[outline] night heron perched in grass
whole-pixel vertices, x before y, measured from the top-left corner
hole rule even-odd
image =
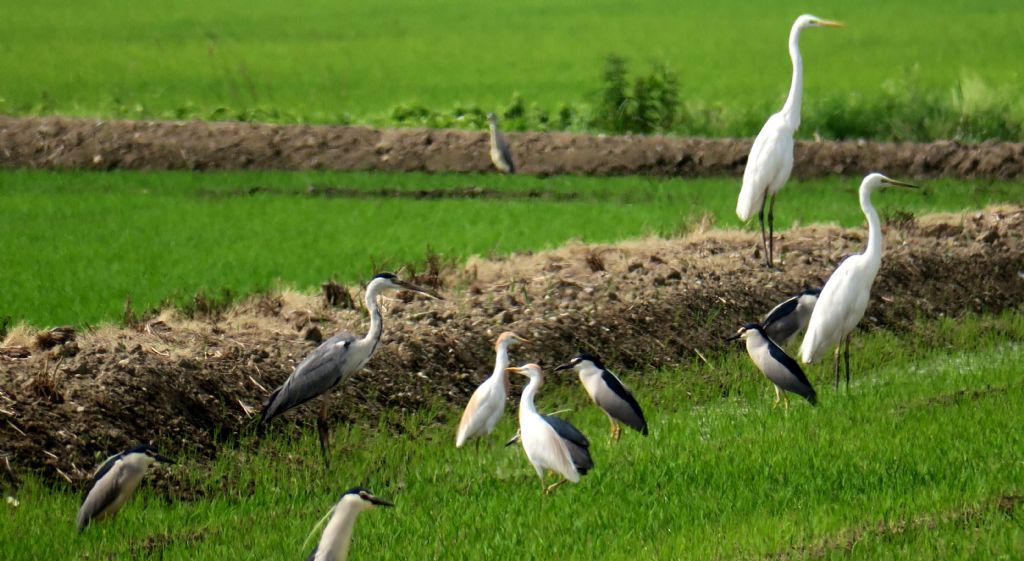
[[[466,407],[458,427],[456,437],[456,447],[462,447],[468,439],[483,437],[492,431],[504,412],[508,381],[507,369],[509,365],[509,347],[528,341],[512,332],[503,332],[498,338],[495,344],[496,358],[493,373],[476,389]]]
[[[326,516],[330,517],[318,543],[306,561],[345,561],[347,557],[355,520],[362,511],[374,508],[378,506],[393,507],[392,503],[375,496],[368,490],[356,487],[345,492]]]
[[[864,252],[847,257],[831,275],[822,289],[809,322],[808,327],[800,348],[801,358],[804,363],[813,363],[820,359],[830,350],[835,348],[834,361],[835,386],[839,386],[839,360],[840,344],[845,341],[845,357],[846,384],[849,385],[849,349],[851,333],[864,315],[870,299],[870,291],[881,264],[883,245],[880,219],[870,200],[871,193],[877,189],[887,187],[900,187],[917,188],[917,186],[891,179],[879,173],[872,173],[865,177],[859,188],[860,205],[868,221],[868,243]]]
[[[737,333],[726,340],[745,339],[747,352],[754,363],[775,386],[776,398],[773,407],[783,400],[787,410],[789,405],[788,396],[783,392],[791,392],[805,398],[812,405],[816,405],[817,399],[815,390],[796,361],[785,353],[767,334],[761,324],[751,323],[740,328]]]
[[[377,300],[380,293],[386,290],[410,290],[438,299],[443,298],[431,290],[403,281],[391,273],[382,273],[375,276],[368,285],[365,292],[365,303],[370,315],[370,326],[367,334],[359,339],[349,332],[343,331],[324,341],[300,363],[283,384],[271,394],[263,410],[260,423],[264,424],[287,411],[328,392],[354,373],[364,367],[376,350],[381,340],[383,325],[381,312]],[[326,401],[321,408],[318,424],[320,429],[321,445],[327,459],[329,430],[326,423]]]
[[[489,125],[490,135],[490,157],[495,167],[501,172],[510,174],[515,173],[515,167],[507,139],[499,129],[496,115],[488,112],[487,117]]]
[[[530,380],[522,394],[519,413],[520,441],[529,460],[539,476],[545,494],[550,493],[567,481],[575,483],[593,467],[593,462],[589,452],[589,442],[579,430],[568,422],[558,417],[539,414],[533,401],[544,380],[539,365],[527,364],[521,367],[514,367],[507,370],[527,376]],[[551,470],[561,475],[563,479],[549,486],[545,485],[545,470]]]
[[[775,196],[789,178],[793,164],[794,133],[799,127],[803,77],[803,66],[798,44],[800,32],[805,28],[822,26],[831,27],[843,27],[840,23],[822,19],[811,15],[801,15],[795,21],[789,34],[789,52],[793,67],[792,81],[787,99],[782,109],[769,118],[753,142],[746,165],[736,210],[738,217],[747,222],[756,212],[759,218],[764,252],[769,268],[773,263],[773,211]],[[771,200],[768,211],[769,232],[766,237],[764,223],[764,207],[769,196]]]
[[[573,369],[578,373],[581,383],[595,404],[605,412],[611,424],[611,438],[615,441],[619,440],[621,432],[620,421],[646,436],[648,432],[648,427],[643,413],[637,401],[616,376],[603,365],[597,356],[581,353],[566,364],[556,367],[555,371]]]
[[[145,473],[154,462],[169,464],[174,462],[159,454],[156,448],[147,444],[141,444],[128,450],[110,457],[96,470],[77,517],[77,527],[79,532],[83,531],[91,522],[100,521],[116,514],[134,493],[138,488]]]
[[[762,325],[770,338],[781,346],[786,346],[797,334],[806,329],[820,293],[820,289],[807,289],[779,304],[766,314]]]

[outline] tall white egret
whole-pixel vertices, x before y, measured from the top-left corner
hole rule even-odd
[[[846,383],[849,384],[849,349],[851,333],[864,315],[870,299],[870,292],[881,263],[883,244],[880,219],[870,200],[871,193],[882,187],[902,187],[917,188],[917,186],[892,179],[878,173],[872,173],[864,178],[859,189],[860,205],[868,222],[868,243],[864,252],[847,257],[834,271],[822,289],[810,318],[806,333],[800,348],[801,360],[805,363],[813,363],[823,357],[830,349],[835,348],[834,363],[835,385],[839,385],[839,345],[845,340],[845,359]]]
[[[575,483],[594,465],[589,452],[589,442],[579,430],[568,422],[558,417],[539,414],[535,406],[534,399],[543,382],[543,376],[538,364],[528,364],[521,367],[508,368],[509,372],[516,372],[531,379],[522,393],[519,413],[520,441],[529,460],[539,476],[544,493],[548,494],[567,481]],[[545,470],[551,470],[561,475],[564,479],[547,487],[544,478]]]
[[[840,23],[805,14],[798,17],[792,26],[789,37],[789,51],[793,67],[792,81],[787,99],[782,109],[769,118],[755,139],[748,157],[736,211],[740,220],[747,221],[757,212],[759,217],[763,246],[768,266],[773,265],[773,210],[776,193],[783,187],[790,175],[793,164],[794,133],[799,128],[803,78],[802,60],[798,44],[800,32],[807,27],[844,27]],[[768,212],[769,232],[766,239],[764,223],[764,207],[768,196],[772,197]]]
[[[507,369],[510,363],[508,353],[510,347],[528,341],[512,332],[503,332],[498,338],[495,344],[496,358],[492,375],[482,382],[474,392],[463,413],[456,434],[456,448],[462,447],[468,439],[481,437],[491,433],[504,412],[508,382]]]

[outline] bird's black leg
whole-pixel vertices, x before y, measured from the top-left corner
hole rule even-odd
[[[762,238],[762,246],[767,263],[769,268],[771,267],[771,263],[768,259],[768,250],[764,218],[764,201],[762,201],[761,208],[759,212],[759,220]]]
[[[768,265],[770,269],[773,265],[773,255],[774,251],[773,247],[774,219],[773,211],[775,199],[775,195],[772,195],[769,205],[768,218],[769,229],[768,242]]]
[[[839,364],[841,345],[836,347],[834,354],[834,369],[833,367],[835,383],[834,384],[836,389],[838,390],[840,381],[840,377]]]
[[[330,453],[329,449],[330,431],[327,419],[326,402],[322,402],[317,421],[317,427],[322,453],[326,467],[330,468]]]
[[[845,364],[846,387],[849,391],[850,375],[850,341],[853,333],[846,335],[845,344],[844,360]]]

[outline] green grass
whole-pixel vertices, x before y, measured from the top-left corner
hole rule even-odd
[[[390,122],[391,109],[398,106],[499,108],[516,93],[548,110],[593,100],[605,56],[614,51],[631,61],[635,70],[645,70],[650,62],[663,62],[680,77],[682,99],[700,114],[710,111],[709,133],[754,135],[768,113],[777,109],[786,95],[791,69],[785,46],[789,26],[808,5],[794,0],[753,5],[739,0],[707,2],[572,0],[555,3],[538,0],[510,3],[453,0],[307,1],[297,3],[184,1],[165,6],[117,0],[64,3],[49,0],[27,4],[6,0],[0,25],[1,113],[268,120],[290,122]],[[869,113],[850,131],[859,131],[891,107],[882,101],[911,88],[951,103],[964,82],[964,109],[995,98],[1021,122],[1024,118],[1018,95],[1024,79],[1013,54],[1024,51],[1019,30],[1024,23],[1024,5],[1015,0],[912,2],[822,0],[813,7],[818,16],[844,20],[850,26],[842,30],[809,29],[802,38],[806,70],[806,103],[822,105],[824,132],[832,133],[842,116],[832,106],[840,95],[843,108]],[[736,113],[719,123],[714,115],[721,107]],[[899,105],[898,111],[913,111],[915,107]]]
[[[1024,394],[1019,372],[1024,336],[1024,316],[1008,313],[999,317],[919,322],[914,330],[900,337],[880,331],[856,339],[855,380],[849,394],[835,392],[822,380],[824,367],[808,370],[822,397],[817,409],[795,400],[788,412],[770,407],[771,387],[754,369],[741,348],[677,371],[623,374],[647,412],[652,432],[646,440],[629,431],[616,446],[607,441],[607,422],[569,377],[544,387],[537,404],[544,410],[573,408],[569,416],[591,439],[596,468],[580,482],[545,498],[521,449],[499,445],[515,426],[515,415],[507,415],[480,455],[451,445],[460,404],[439,404],[414,416],[384,418],[377,427],[361,424],[336,427],[334,467],[322,468],[313,432],[282,422],[262,445],[228,446],[212,466],[185,457],[168,471],[180,484],[172,493],[201,495],[197,500],[169,500],[146,485],[118,517],[75,537],[73,519],[80,500],[78,491],[28,478],[16,508],[0,505],[0,558],[12,561],[35,559],[301,559],[305,536],[342,490],[360,483],[397,502],[396,509],[365,512],[357,525],[351,559],[761,559],[783,553],[799,558],[1010,559],[1024,550],[1023,502],[1015,510],[999,509],[999,497],[1024,494],[1019,406]]]
[[[603,243],[651,234],[669,236],[684,232],[707,211],[721,228],[740,227],[733,210],[739,181],[731,179],[688,180],[640,178],[520,177],[516,176],[337,173],[105,173],[17,171],[0,173],[0,237],[5,249],[0,254],[0,317],[40,325],[89,324],[120,319],[126,298],[140,311],[167,303],[183,304],[200,292],[212,298],[245,295],[281,284],[307,289],[333,276],[344,282],[364,281],[376,267],[395,269],[406,263],[421,263],[431,250],[451,259],[555,247],[571,239]],[[899,211],[915,213],[976,209],[995,202],[1024,202],[1020,183],[934,181],[921,193],[889,191],[874,198],[883,215]],[[848,227],[864,224],[856,197],[857,179],[829,179],[793,184],[781,195],[777,209],[778,226],[785,229],[795,222],[837,222]],[[537,198],[408,200],[402,199],[308,197],[303,194],[310,184],[342,186],[357,189],[443,190],[482,185],[503,192],[537,191]],[[255,185],[264,188],[255,195],[244,194]]]

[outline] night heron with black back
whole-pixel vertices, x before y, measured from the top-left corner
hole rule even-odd
[[[761,324],[751,323],[742,327],[727,340],[744,339],[749,357],[762,373],[775,385],[776,398],[773,407],[783,400],[786,409],[790,406],[786,392],[797,394],[804,398],[813,406],[817,403],[816,392],[797,362],[792,358],[768,336]]]
[[[121,509],[138,488],[144,475],[152,464],[158,462],[171,465],[172,460],[159,454],[154,446],[147,444],[142,444],[108,458],[95,472],[77,516],[77,528],[80,533],[91,523],[100,521],[113,516]]]
[[[382,337],[383,321],[377,297],[386,290],[407,290],[424,294],[435,299],[443,298],[431,290],[403,281],[391,273],[382,273],[375,276],[366,287],[365,304],[370,316],[369,332],[361,339],[346,331],[340,332],[322,343],[299,364],[282,385],[272,392],[263,410],[260,423],[264,424],[287,411],[328,392],[364,366],[377,350]],[[321,408],[318,423],[324,455],[328,458],[328,440],[329,432],[326,421],[326,401]]]
[[[839,386],[839,356],[841,343],[845,343],[844,357],[847,388],[850,380],[849,351],[852,332],[864,315],[870,300],[870,291],[880,267],[884,242],[882,236],[880,219],[870,199],[872,193],[877,189],[891,187],[919,188],[914,185],[889,178],[879,173],[872,173],[864,178],[858,190],[860,205],[868,223],[868,243],[863,253],[850,255],[836,268],[823,287],[811,316],[806,333],[800,347],[801,359],[804,363],[814,363],[834,348],[834,364],[835,386]]]
[[[572,369],[577,372],[581,383],[595,404],[605,412],[611,424],[611,437],[614,442],[619,440],[621,432],[620,422],[627,425],[646,436],[648,432],[648,426],[640,406],[632,394],[613,373],[606,368],[597,356],[585,353],[581,353],[566,364],[556,367],[555,371]]]
[[[784,107],[769,118],[754,140],[747,160],[736,210],[738,217],[745,222],[758,213],[761,230],[763,247],[768,267],[773,267],[773,209],[776,194],[786,184],[793,167],[794,133],[799,128],[802,97],[803,71],[802,59],[799,49],[799,37],[802,30],[811,27],[843,27],[840,23],[823,19],[810,15],[801,15],[794,21],[789,36],[789,51],[793,68],[791,86]],[[769,232],[766,237],[764,222],[764,206],[770,196],[768,215]]]
[[[329,519],[318,543],[306,561],[346,561],[356,518],[362,512],[379,506],[392,507],[392,503],[376,496],[364,488],[356,487],[345,492],[328,513]]]
[[[519,412],[520,440],[528,459],[535,469],[545,494],[550,493],[567,481],[575,483],[592,468],[594,464],[589,452],[589,442],[579,430],[567,421],[555,416],[539,414],[535,406],[534,399],[539,389],[543,384],[543,376],[538,364],[527,364],[521,367],[508,368],[510,372],[518,373],[530,379],[522,394]],[[551,470],[562,476],[562,480],[547,486],[545,480],[545,470]]]
[[[489,125],[490,153],[491,160],[496,169],[503,173],[507,173],[511,174],[515,173],[515,166],[507,139],[499,129],[496,115],[488,112],[487,117]]]
[[[496,358],[492,374],[477,387],[468,403],[461,418],[456,435],[456,447],[462,447],[468,439],[478,439],[490,433],[503,415],[508,387],[509,347],[528,341],[511,331],[500,334],[495,344]]]
[[[784,347],[797,335],[806,329],[820,293],[820,289],[807,289],[779,304],[766,314],[762,324],[765,331],[772,340]]]

